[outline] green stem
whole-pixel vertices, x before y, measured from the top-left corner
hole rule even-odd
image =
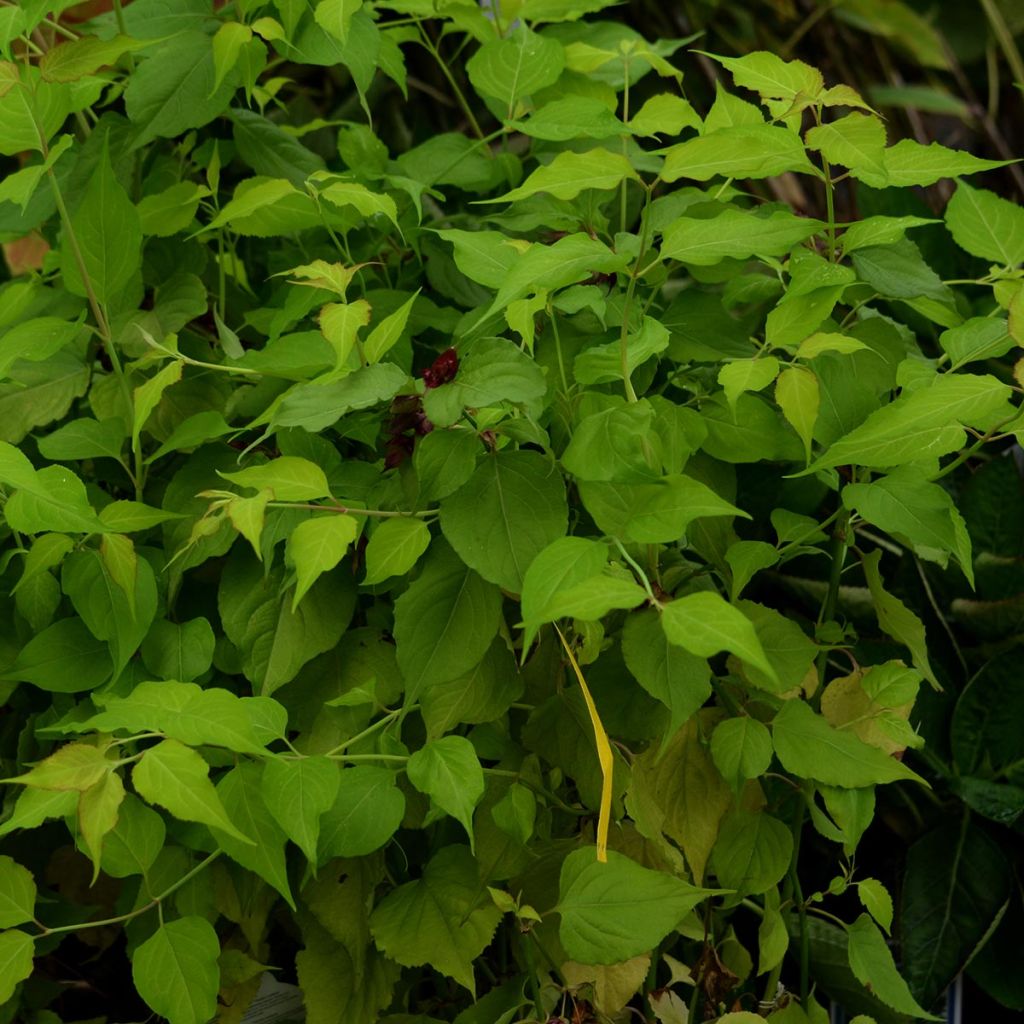
[[[563,390],[563,395],[568,395],[570,389],[568,384],[562,349],[560,336],[557,324],[557,318],[554,310],[549,303],[548,312],[549,318],[555,343],[556,353]]]
[[[647,594],[649,599],[654,606],[660,608],[661,604],[657,599],[654,593],[647,575],[639,564],[630,556],[621,542],[616,536],[612,538],[624,559],[631,567],[639,578]]]
[[[538,1022],[546,1020],[542,999],[536,959],[532,946],[529,940],[529,934],[519,929],[519,935],[522,952],[527,968],[528,982],[535,1012]]]
[[[634,403],[639,400],[632,383],[629,369],[628,346],[629,320],[637,281],[641,273],[640,266],[647,244],[649,229],[649,208],[654,185],[643,184],[646,191],[645,205],[641,217],[641,229],[639,250],[636,261],[630,275],[623,307],[623,316],[619,342],[620,346],[620,369],[623,379],[627,401]]]
[[[118,29],[119,35],[126,36],[129,34],[126,26],[121,0],[113,0],[112,4]],[[130,70],[134,71],[135,67],[135,62],[133,54],[129,51],[127,54],[127,59]]]
[[[409,755],[366,754],[355,755],[342,754],[338,755],[333,755],[334,759],[355,763],[368,762],[407,763],[409,759]]]
[[[359,733],[343,742],[327,752],[326,756],[331,757],[340,754],[349,747],[365,739],[392,722],[398,717],[400,711],[392,711]],[[409,707],[410,712],[415,708]]]
[[[981,0],[982,7],[999,44],[1018,84],[1024,87],[1024,61],[1013,36],[997,4],[992,0]]]
[[[575,808],[561,800],[556,794],[524,777],[518,772],[506,769],[490,768],[483,768],[484,773],[491,776],[509,778],[530,789],[537,794],[543,796],[564,812],[577,817],[585,817],[591,815],[592,811],[585,809]]]
[[[453,75],[448,64],[441,56],[438,50],[424,28],[420,19],[416,19],[416,24],[423,44],[434,58],[453,91],[456,99],[463,112],[467,118],[474,133],[481,140],[485,139],[485,135],[464,94]]]
[[[624,60],[623,122],[628,124],[630,116],[630,83],[629,79],[630,63],[628,55],[625,55]],[[627,215],[627,179],[623,178],[620,187],[620,230],[624,232],[628,229],[626,223]],[[623,135],[621,142],[621,151],[624,158],[628,157],[628,143],[627,136]]]
[[[836,225],[834,203],[834,183],[832,179],[830,165],[828,161],[823,158],[823,164],[827,219],[828,255],[829,261],[835,261],[836,255]]]
[[[649,967],[642,986],[642,994],[643,1012],[647,1024],[655,1024],[656,1018],[651,1002],[651,995],[656,988],[657,978],[657,971],[661,956],[662,947],[660,943],[652,953]]]
[[[119,385],[126,407],[126,412],[130,417],[134,408],[133,398],[112,335],[105,311],[93,287],[79,242],[61,189],[53,168],[49,166],[47,173],[63,228],[76,263],[103,346]],[[48,160],[49,150],[47,139],[35,116],[34,105],[34,96],[32,96],[33,110],[33,119],[44,160]],[[137,476],[133,479],[137,500],[141,500],[143,479],[138,475],[140,464],[137,452],[135,463]]]
[[[95,921],[89,921],[68,925],[53,927],[41,926],[43,929],[41,937],[124,923],[144,914],[155,907],[159,909],[163,901],[190,881],[221,855],[222,850],[216,850],[162,892],[140,908],[119,916]]]
[[[380,518],[419,518],[424,519],[438,514],[438,509],[431,509],[411,512],[347,507],[338,503],[330,505],[311,503],[285,502],[268,502],[266,507],[277,508],[286,508],[362,516]]]
[[[831,566],[827,591],[820,610],[818,621],[819,625],[833,619],[835,615],[847,549],[847,531],[850,518],[849,510],[842,508],[837,518],[830,545]],[[817,659],[819,683],[823,683],[827,666],[828,652],[822,650]]]

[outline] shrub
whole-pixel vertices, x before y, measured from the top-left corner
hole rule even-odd
[[[1022,342],[1024,213],[978,184],[959,180],[941,226],[910,204],[908,189],[1001,166],[939,145],[887,141],[885,125],[855,90],[766,52],[716,60],[736,83],[699,112],[680,93],[683,40],[650,42],[622,23],[589,19],[602,0],[530,0],[485,11],[470,3],[240,1],[217,12],[204,0],[140,0],[70,31],[43,4],[0,9],[0,153],[27,156],[0,184],[0,226],[10,239],[36,230],[49,247],[37,271],[0,288],[0,402],[6,795],[0,880],[0,976],[4,1020],[76,1019],[98,1009],[65,981],[75,957],[135,1016],[149,1009],[177,1024],[240,1020],[270,965],[302,988],[309,1022],[583,1020],[759,1019],[822,1022],[820,986],[878,1021],[928,1017],[931,979],[907,987],[887,942],[894,900],[854,856],[875,815],[875,787],[925,781],[901,755],[921,745],[914,709],[919,686],[940,687],[921,617],[892,582],[905,566],[937,565],[973,584],[972,542],[949,488],[959,469],[1016,435],[1018,383],[998,359]],[[950,260],[957,245],[971,272],[944,282],[913,238]],[[854,180],[871,215],[838,222]],[[783,200],[820,192],[821,219]]]

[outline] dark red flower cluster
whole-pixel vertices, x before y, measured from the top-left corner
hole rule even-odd
[[[404,396],[394,400],[391,407],[391,419],[388,423],[385,468],[395,468],[413,453],[416,438],[425,435],[433,429],[433,425],[424,413],[420,396]],[[421,374],[427,391],[453,380],[458,370],[459,360],[454,348],[449,348],[434,360]]]
[[[459,360],[455,348],[449,348],[436,358],[430,367],[423,370],[421,374],[427,389],[438,387],[453,380],[458,370]]]

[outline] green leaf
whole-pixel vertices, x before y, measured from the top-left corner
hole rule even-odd
[[[849,942],[848,952],[850,967],[859,981],[870,989],[877,998],[899,1012],[910,1015],[918,1019],[935,1020],[941,1019],[924,1010],[914,999],[906,983],[899,973],[881,932],[868,915],[862,914],[853,924],[847,927]]]
[[[886,216],[871,216],[852,224],[841,236],[840,240],[844,255],[865,247],[892,245],[903,238],[907,230],[937,222],[933,219],[911,216],[892,217]]]
[[[229,818],[208,776],[209,766],[196,751],[173,739],[167,739],[146,750],[132,771],[132,778],[136,791],[147,801],[162,807],[181,820],[202,823],[219,829],[243,843],[254,843],[251,839],[238,830]]]
[[[424,397],[424,410],[435,425],[446,426],[454,424],[465,407],[477,409],[504,401],[516,403],[530,403],[542,397],[547,392],[547,383],[541,369],[528,355],[507,339],[480,339],[464,357],[455,380],[438,388],[431,389]],[[429,434],[417,447],[429,442]],[[473,452],[481,451],[478,444]]]
[[[716,177],[755,179],[770,177],[793,171],[817,173],[805,154],[801,138],[789,129],[772,125],[759,124],[721,128],[668,148],[660,177],[663,181],[674,182],[682,178],[699,181],[707,181]]]
[[[216,638],[207,618],[199,617],[181,623],[159,620],[154,623],[142,644],[141,651],[145,666],[157,677],[166,680],[192,681],[206,673],[212,664]]]
[[[580,481],[578,487],[583,503],[601,529],[608,535],[643,543],[674,543],[681,537],[689,524],[702,517],[731,517],[737,515],[747,517],[746,513],[722,499],[705,484],[680,474],[675,474],[648,485],[632,485]]]
[[[78,800],[77,790],[54,790],[26,788],[17,796],[12,813],[0,826],[0,837],[18,829],[32,829],[52,818],[61,818],[74,813]]]
[[[62,43],[46,50],[39,62],[39,68],[43,81],[56,82],[72,82],[93,74],[101,68],[115,63],[123,54],[138,51],[150,45],[148,41],[135,39],[125,35],[118,35],[108,40],[85,36]]]
[[[486,580],[514,593],[522,592],[524,573],[538,553],[552,541],[566,533],[568,516],[564,484],[554,463],[535,451],[498,452],[484,460],[467,482],[455,493],[442,501],[440,520],[444,535],[459,556]]]
[[[0,675],[0,679],[30,683],[43,690],[58,693],[74,693],[93,689],[110,679],[112,671],[112,663],[106,642],[96,638],[79,618],[73,617],[57,621],[32,638],[19,652],[13,664]]]
[[[102,867],[105,873],[116,878],[124,878],[136,875],[148,876],[163,848],[166,836],[166,827],[161,815],[147,806],[132,793],[126,793],[119,809],[118,819],[113,829],[105,836],[102,851]]]
[[[734,891],[739,895],[758,895],[774,887],[785,875],[789,868],[793,849],[792,831],[784,823],[763,812],[753,813],[737,810],[722,821],[718,837],[713,850],[711,864],[721,886]]]
[[[290,891],[285,855],[286,835],[264,802],[261,789],[262,767],[251,761],[236,766],[225,774],[216,786],[216,792],[227,815],[256,841],[242,841],[234,834],[212,826],[212,832],[219,846],[236,862],[256,874],[279,892],[294,910],[295,904]]]
[[[654,408],[644,400],[626,405],[616,406],[588,415],[577,425],[561,459],[563,467],[578,479],[594,481],[617,481],[627,483],[644,483],[658,479],[660,475],[649,465],[646,455],[657,441],[653,431]]]
[[[224,111],[240,80],[238,69],[229,70],[221,83],[216,85],[217,74],[211,37],[199,31],[185,31],[164,42],[140,64],[129,80],[124,95],[126,114],[138,130],[133,144],[139,148],[157,137],[170,138],[207,124]]]
[[[651,950],[675,928],[692,909],[713,893],[709,890],[698,888],[668,874],[643,867],[623,855],[609,851],[607,864],[597,861],[592,847],[572,851],[562,864],[559,886],[560,940],[567,954],[579,963],[606,964],[618,963]]]
[[[320,431],[334,424],[342,416],[350,412],[371,407],[394,397],[409,379],[406,372],[393,363],[381,363],[362,368],[341,378],[323,383],[314,382],[298,386],[286,393],[272,415],[274,427],[301,427],[311,432]]]
[[[104,709],[84,722],[82,727],[105,732],[125,731],[132,732],[157,731],[190,746],[221,746],[234,751],[259,755],[266,752],[253,727],[253,717],[264,698],[240,698],[228,690],[217,687],[203,688],[196,684],[169,680],[162,682],[141,682],[124,698],[109,696],[104,703]]]
[[[42,81],[38,68],[27,68],[21,72],[20,87],[12,88],[0,97],[0,122],[5,126],[0,142],[0,154],[11,156],[27,150],[41,151],[40,133],[48,140],[60,129],[72,108],[71,92],[67,84]]]
[[[685,127],[702,128],[702,123],[700,117],[689,103],[681,97],[665,93],[649,97],[629,121],[629,128],[635,134],[643,136],[651,136],[663,134],[678,135]]]
[[[900,919],[902,971],[915,998],[925,1005],[932,1005],[984,942],[1002,914],[1014,888],[1013,872],[999,843],[967,818],[959,822],[946,822],[916,841],[907,853],[906,872],[901,884],[902,896]]]
[[[430,741],[410,756],[406,769],[409,780],[417,789],[429,796],[432,802],[463,825],[469,837],[471,850],[475,849],[472,825],[473,810],[484,795],[484,775],[474,748],[468,739],[453,735]]]
[[[599,383],[606,383],[623,379],[623,373],[620,340],[584,349],[574,360],[573,373],[578,383],[588,386]],[[638,330],[626,334],[627,355],[626,371],[630,376],[649,359],[668,349],[670,338],[668,330],[655,318],[645,316]]]
[[[241,51],[252,38],[252,30],[249,26],[230,21],[222,23],[212,39],[213,59],[215,72],[209,95],[215,94],[230,71],[237,65]]]
[[[757,719],[745,715],[740,717],[727,719],[719,723],[712,734],[710,748],[712,757],[720,773],[732,786],[738,792],[746,780],[760,777],[768,770],[773,754],[771,735],[768,729]]]
[[[955,370],[970,362],[1001,357],[1014,349],[1017,343],[1010,334],[1008,322],[998,317],[972,317],[960,325],[943,331],[939,339],[943,349],[950,356],[950,369]]]
[[[624,269],[630,262],[630,254],[613,252],[602,242],[582,233],[575,233],[560,239],[551,245],[535,243],[518,259],[504,276],[496,297],[484,316],[489,316],[504,309],[510,302],[542,287],[550,291],[584,280],[594,273],[610,273]]]
[[[366,339],[363,346],[364,356],[369,363],[376,363],[397,344],[406,328],[409,317],[419,293],[419,291],[406,300],[399,308],[376,324]]]
[[[297,844],[312,865],[318,864],[317,847],[319,838],[321,816],[332,807],[338,794],[341,770],[338,764],[323,756],[316,755],[293,760],[269,759],[264,766],[261,784],[263,800],[285,835]]]
[[[779,376],[776,384],[775,398],[785,418],[799,435],[804,445],[806,461],[810,462],[812,438],[819,411],[821,398],[818,377],[809,370],[799,366],[786,368]]]
[[[389,841],[403,820],[406,806],[405,796],[397,786],[394,772],[385,768],[361,765],[342,770],[335,800],[321,816],[318,861],[321,865],[335,857],[361,857],[373,852]]]
[[[525,629],[524,646],[529,647],[538,627],[559,617],[560,592],[571,590],[602,573],[608,561],[608,549],[603,543],[581,537],[563,537],[551,542],[535,557],[525,575],[521,598],[521,612]]]
[[[340,371],[346,367],[350,355],[357,344],[358,331],[369,324],[372,311],[370,305],[364,299],[349,303],[330,303],[322,307],[319,316],[321,332],[335,351],[335,368]]]
[[[270,178],[285,178],[297,187],[302,186],[308,176],[325,167],[323,159],[273,121],[253,111],[233,107],[229,113],[233,124],[233,138],[239,155],[258,175]]]
[[[496,637],[481,662],[468,672],[454,679],[436,683],[426,690],[421,697],[421,712],[430,738],[442,736],[461,723],[475,724],[492,722],[501,717],[522,694],[524,680],[517,670],[514,657],[501,637]]]
[[[787,61],[768,51],[755,51],[739,57],[726,57],[709,53],[703,53],[732,72],[735,85],[757,91],[763,98],[793,100],[800,96],[807,100],[814,100],[824,90],[824,82],[820,71],[799,60]]]
[[[707,660],[690,653],[669,641],[661,625],[660,616],[653,608],[627,616],[622,633],[622,652],[627,668],[645,690],[667,707],[672,715],[662,743],[663,749],[685,721],[691,717],[711,696],[710,671]]]
[[[573,199],[586,189],[610,190],[619,186],[623,181],[637,177],[627,157],[599,148],[582,153],[567,151],[560,153],[549,163],[535,170],[521,185],[499,197],[481,202],[514,202],[544,192],[563,200]]]
[[[362,5],[362,0],[321,0],[317,3],[314,15],[316,22],[330,34],[343,43],[347,43],[352,16]]]
[[[6,1005],[13,995],[18,984],[31,976],[34,968],[34,941],[26,932],[16,929],[0,932],[0,1004]]]
[[[259,489],[267,488],[273,491],[276,500],[290,502],[303,502],[325,497],[330,494],[330,488],[322,468],[306,459],[298,457],[284,455],[260,465],[253,466],[234,472],[221,472],[220,476],[241,487]]]
[[[970,540],[964,522],[949,493],[936,483],[928,482],[924,474],[909,465],[867,484],[849,484],[843,489],[842,498],[844,506],[885,531],[909,543],[920,556],[945,566],[950,554],[956,558],[969,582],[974,583]]]
[[[31,872],[8,856],[0,856],[0,928],[10,928],[33,920],[35,916],[36,885]]]
[[[444,541],[435,541],[419,576],[394,604],[395,636],[398,663],[406,682],[406,705],[415,702],[423,691],[433,683],[459,677],[480,662],[498,629],[502,601],[500,590],[465,565]]]
[[[990,375],[947,374],[935,376],[928,385],[910,393],[901,394],[895,401],[875,411],[860,425],[833,444],[813,465],[813,469],[849,464],[880,468],[896,466],[942,455],[960,448],[966,439],[962,424],[984,430],[1011,416],[1014,409],[1008,404],[1009,388]]]
[[[316,184],[318,197],[338,207],[352,207],[366,219],[382,214],[398,229],[397,208],[394,199],[387,195],[373,192],[365,186],[355,181],[339,180],[329,172],[315,172],[309,179]],[[320,186],[319,181],[328,181],[328,185]]]
[[[136,949],[132,958],[132,978],[139,993],[152,1010],[173,1024],[205,1024],[215,1015],[220,975],[218,964],[220,943],[212,925],[203,918],[187,916],[160,925],[152,935]]]
[[[900,600],[885,590],[878,568],[882,552],[876,550],[862,556],[862,566],[874,604],[879,624],[882,630],[898,642],[907,646],[910,651],[913,664],[936,689],[941,688],[930,666],[924,626],[920,618]]]
[[[211,193],[209,189],[192,181],[181,181],[152,196],[144,196],[137,204],[139,224],[144,237],[169,238],[188,227],[195,218],[200,202]]]
[[[461,428],[447,430],[435,428],[417,443],[413,455],[413,464],[418,479],[423,500],[432,501],[452,494],[467,481],[475,469],[477,456],[482,450],[480,441],[475,431]]]
[[[490,942],[501,915],[480,879],[476,863],[466,846],[446,846],[427,863],[422,876],[395,889],[384,898],[371,914],[370,927],[377,946],[383,953],[404,966],[413,967],[429,964],[475,994],[473,963]]]
[[[132,450],[139,450],[141,433],[149,418],[159,404],[166,390],[181,380],[184,365],[179,361],[174,361],[166,364],[152,377],[133,390],[132,438]]]
[[[494,231],[468,231],[456,229],[437,230],[437,235],[453,245],[453,257],[457,268],[471,280],[494,290],[501,288],[507,274],[519,258],[519,253],[502,233]]]
[[[663,259],[674,259],[697,266],[712,266],[727,258],[744,259],[754,256],[763,257],[781,257],[800,243],[825,228],[823,223],[809,218],[798,217],[787,211],[775,211],[766,216],[729,208],[711,219],[679,218],[665,230],[661,254]]]
[[[113,661],[113,673],[118,676],[141,645],[155,616],[158,599],[155,574],[146,559],[136,559],[132,595],[128,595],[109,568],[110,554],[105,558],[93,548],[72,553],[64,562],[61,575],[62,587],[85,624],[95,637],[108,642]]]
[[[760,358],[743,359],[725,363],[718,372],[717,380],[722,387],[731,408],[735,410],[736,401],[743,392],[750,391],[761,391],[771,383],[779,374],[780,365],[777,359],[771,356]]]
[[[865,908],[884,931],[888,933],[891,928],[894,913],[892,898],[885,886],[875,878],[864,878],[857,883],[858,896]]]
[[[298,524],[286,540],[286,562],[295,568],[297,580],[292,599],[292,612],[296,609],[299,603],[319,576],[335,568],[344,557],[358,533],[359,525],[357,519],[347,515],[334,514],[325,516],[315,516]]]
[[[884,149],[886,142],[885,126],[877,116],[853,112],[842,118],[810,129],[806,136],[807,148],[820,152],[827,161],[851,169],[852,177],[859,177],[862,169],[876,177],[884,174]]]
[[[82,326],[78,321],[73,322],[54,317],[45,316],[27,320],[12,327],[0,336],[0,379],[7,377],[9,371],[16,361],[24,359],[39,362],[47,361],[56,353],[70,344],[81,332]]]
[[[758,935],[759,958],[757,967],[758,975],[770,971],[782,961],[789,946],[789,937],[782,914],[776,909],[766,906],[764,915],[759,926]],[[774,902],[778,903],[777,895]]]
[[[755,631],[753,623],[741,612],[711,590],[686,595],[671,602],[663,608],[661,616],[662,627],[669,641],[699,657],[706,658],[726,650],[766,673],[770,679],[775,679],[775,672],[767,658]]]
[[[140,532],[169,521],[181,518],[181,514],[151,507],[139,502],[127,500],[110,502],[100,510],[99,519],[102,525],[108,530],[117,533],[125,533]]]
[[[39,451],[47,458],[55,461],[107,457],[120,461],[125,439],[125,431],[122,421],[116,417],[101,421],[85,418],[70,421],[39,441]]]
[[[786,701],[772,722],[772,736],[776,753],[784,769],[798,777],[846,788],[857,788],[904,779],[911,779],[923,782],[911,769],[876,747],[866,744],[849,731],[835,729],[799,698]]]
[[[738,600],[746,586],[758,571],[771,567],[779,561],[779,550],[764,541],[737,541],[731,545],[725,553],[725,559],[732,572],[730,596],[734,602]]]
[[[950,178],[1005,166],[1007,162],[983,159],[964,151],[950,149],[935,142],[923,145],[911,139],[902,139],[893,146],[884,150],[882,156],[883,170],[879,172],[870,171],[865,167],[859,168],[855,176],[872,188],[923,186],[931,185],[944,178]]]
[[[292,680],[309,660],[335,647],[347,627],[355,607],[354,581],[345,573],[324,574],[315,582],[294,612],[285,590],[283,569],[273,569],[267,575],[258,561],[243,553],[227,567],[222,577],[219,597],[220,611],[226,634],[242,655],[242,671],[264,699]]]
[[[70,232],[62,234],[61,265],[64,284],[74,295],[86,296],[90,287],[101,303],[108,303],[125,287],[140,268],[142,235],[138,212],[113,173],[108,149],[105,143],[103,154],[90,179],[77,210],[70,218],[78,251],[72,247]],[[88,280],[88,288],[82,275],[83,271]]]
[[[516,130],[531,137],[548,141],[566,141],[583,137],[601,139],[629,134],[629,129],[616,117],[614,112],[601,99],[576,95],[549,101],[531,115],[527,121],[513,123]],[[635,118],[631,126],[636,131]]]
[[[987,190],[972,188],[963,182],[958,182],[957,189],[947,206],[945,214],[946,225],[957,244],[969,254],[1006,266],[1012,267],[1024,262],[1024,208]]]
[[[403,575],[409,572],[429,546],[431,537],[429,529],[422,519],[409,517],[398,517],[384,520],[373,532],[365,550],[366,575],[363,581],[364,585],[377,584],[393,576]]]
[[[561,74],[565,63],[563,46],[555,39],[539,35],[521,25],[505,39],[488,40],[466,63],[466,71],[473,86],[477,91],[500,102],[512,117],[517,101],[555,83]]]
[[[81,793],[78,803],[78,817],[81,839],[93,864],[92,884],[96,883],[101,867],[101,856],[104,839],[113,829],[117,823],[120,807],[126,795],[124,785],[120,776],[113,772],[108,772],[93,786]]]

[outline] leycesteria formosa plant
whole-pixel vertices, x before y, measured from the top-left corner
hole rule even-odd
[[[0,6],[1,236],[40,238],[39,267],[0,286],[0,749],[4,765],[0,913],[0,1021],[58,1021],[69,990],[65,964],[117,963],[146,1008],[175,1024],[240,1021],[268,971],[301,987],[309,1024],[629,1020],[824,1023],[830,992],[877,1023],[934,1019],[898,971],[891,892],[856,861],[881,786],[922,787],[914,707],[919,688],[942,686],[921,617],[892,583],[906,565],[973,578],[972,543],[951,491],[959,471],[1024,432],[1009,353],[1024,342],[1024,211],[982,186],[997,163],[936,144],[889,140],[885,121],[852,89],[764,51],[737,58],[686,50],[693,40],[650,41],[604,12],[605,0],[319,0],[136,0],[69,29],[59,1]],[[683,73],[700,59],[733,83],[699,111],[685,97]],[[975,274],[945,281],[922,255],[918,236],[956,248]],[[945,214],[909,204],[910,189],[947,180]]]

